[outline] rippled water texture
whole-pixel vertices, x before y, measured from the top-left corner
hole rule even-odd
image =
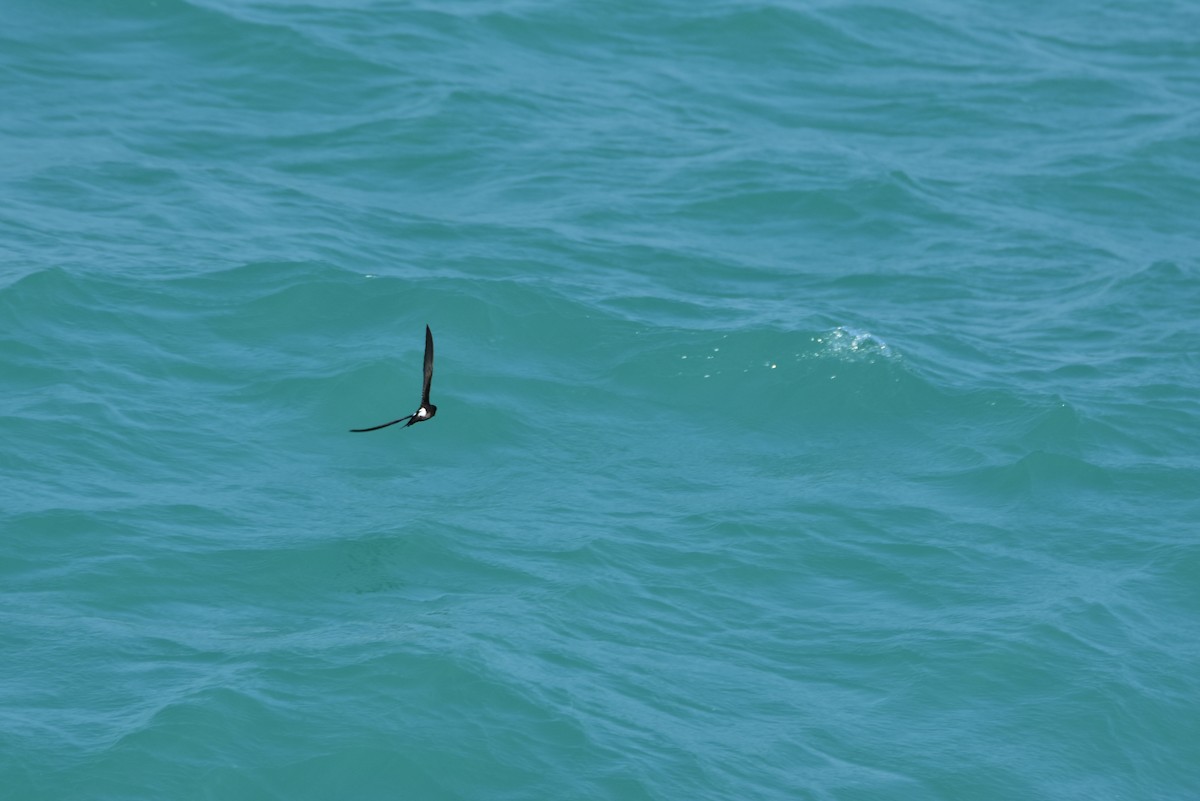
[[[0,27],[0,587],[0,797],[18,799],[946,799],[1190,799],[1200,785],[1200,323],[1200,51],[1195,3],[535,3],[14,1]],[[417,408],[425,324],[436,336],[435,421],[351,435]]]

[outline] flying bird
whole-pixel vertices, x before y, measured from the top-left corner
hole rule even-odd
[[[433,371],[434,349],[432,333],[426,324],[425,341],[424,368],[424,377],[421,401],[418,410],[412,414],[386,423],[368,428],[358,429],[351,429],[352,434],[373,431],[406,421],[406,427],[428,420],[436,415],[437,407],[430,404],[429,399]]]

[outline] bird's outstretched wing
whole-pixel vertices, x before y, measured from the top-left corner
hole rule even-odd
[[[425,406],[429,405],[429,397],[433,372],[434,350],[433,338],[428,324],[426,327],[426,336],[424,362],[424,377],[421,404]]]
[[[414,417],[414,415],[410,415],[383,424],[368,428],[358,429],[351,429],[351,433],[360,433],[378,430],[410,419]]]

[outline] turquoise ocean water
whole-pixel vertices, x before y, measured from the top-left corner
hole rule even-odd
[[[0,799],[824,799],[1197,799],[1200,785],[1200,5],[1182,0],[1082,2],[421,2],[330,0],[7,0],[0,44]],[[351,435],[417,408],[424,325],[436,335],[435,421]]]

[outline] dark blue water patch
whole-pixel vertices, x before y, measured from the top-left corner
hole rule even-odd
[[[981,491],[986,494],[1010,500],[1040,498],[1044,500],[1056,497],[1068,498],[1073,502],[1079,501],[1080,493],[1101,493],[1114,486],[1110,475],[1102,468],[1072,457],[1040,451],[1035,451],[1008,465],[983,468],[970,474],[966,479],[969,491]]]

